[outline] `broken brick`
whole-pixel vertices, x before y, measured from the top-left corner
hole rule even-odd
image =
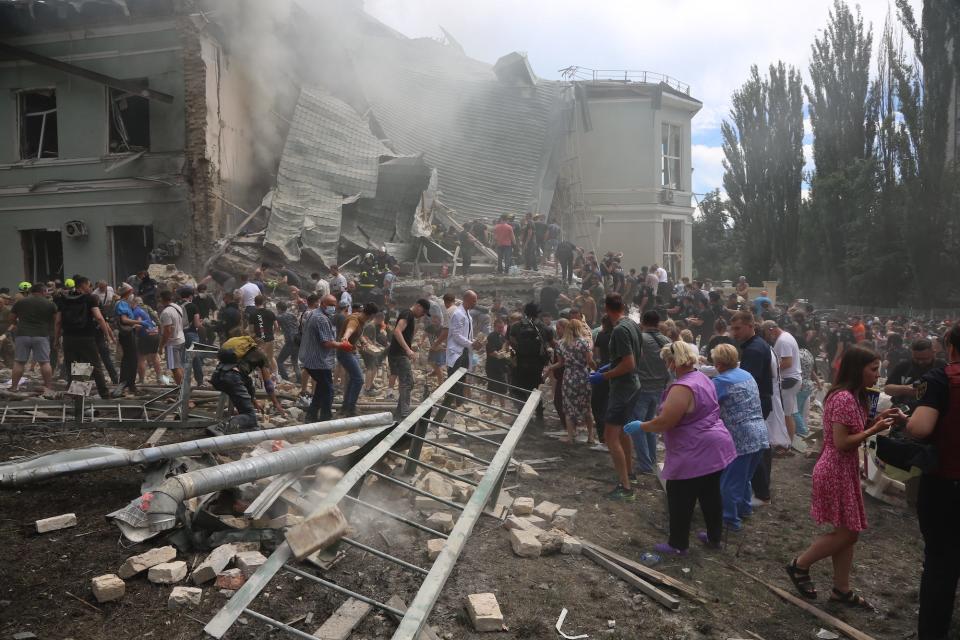
[[[542,518],[548,522],[552,520],[556,513],[560,508],[560,506],[554,503],[548,501],[544,501],[534,507],[533,512],[534,515]]]
[[[338,507],[334,506],[312,516],[303,522],[287,530],[285,534],[286,539],[296,559],[302,559],[311,554],[326,548],[338,540],[346,533],[348,525],[346,518]]]
[[[431,515],[427,520],[427,525],[430,527],[443,533],[448,533],[454,528],[454,521],[453,517],[450,513],[442,512],[438,512]]]
[[[524,516],[532,514],[534,506],[534,499],[531,497],[517,497],[512,504],[512,511],[514,515],[520,516]]]
[[[148,581],[159,584],[171,584],[179,582],[185,578],[187,574],[187,566],[185,561],[174,561],[176,562],[162,563],[151,567],[148,571]]]
[[[214,549],[207,557],[192,573],[191,579],[194,584],[199,585],[214,580],[229,564],[233,559],[236,553],[235,547],[231,544],[224,544]]]
[[[266,557],[262,553],[255,551],[236,554],[235,559],[235,564],[241,571],[247,579],[260,568],[266,561]]]
[[[427,540],[427,547],[428,559],[432,561],[437,558],[445,546],[446,540],[442,538],[435,538]]]
[[[195,587],[178,586],[173,588],[168,600],[168,608],[172,609],[185,606],[188,607],[195,607],[201,605],[202,589]]]
[[[93,578],[91,581],[92,592],[99,603],[103,603],[120,599],[125,595],[125,582],[115,574],[106,574]]]
[[[509,533],[512,550],[517,555],[521,557],[539,557],[542,549],[542,545],[535,534],[529,531],[521,529],[511,529]]]
[[[504,624],[504,619],[494,593],[480,593],[467,595],[466,608],[474,628],[478,632],[502,631]]]
[[[166,546],[152,549],[142,554],[129,557],[119,569],[117,573],[121,579],[125,579],[129,578],[156,565],[172,561],[176,556],[176,549],[172,546]]]
[[[77,516],[73,513],[69,513],[37,520],[35,524],[37,533],[44,533],[59,530],[76,526],[78,523]]]

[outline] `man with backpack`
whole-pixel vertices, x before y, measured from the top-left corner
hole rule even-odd
[[[229,420],[229,426],[241,430],[250,430],[258,428],[257,411],[260,407],[255,398],[255,391],[251,375],[254,370],[259,370],[264,384],[264,388],[275,408],[281,415],[286,413],[277,397],[267,358],[257,347],[254,339],[249,336],[235,336],[224,342],[218,354],[218,364],[211,378],[211,385],[216,389],[228,395],[237,414]]]
[[[161,331],[160,350],[165,354],[168,369],[172,372],[176,385],[182,384],[184,372],[183,364],[186,340],[184,334],[185,312],[179,305],[173,302],[173,295],[171,291],[163,290],[160,296],[161,305],[160,320]]]
[[[63,337],[63,353],[65,366],[68,374],[68,385],[72,379],[72,363],[87,363],[93,365],[93,377],[99,396],[105,400],[111,396],[105,380],[101,359],[97,344],[97,335],[99,331],[111,343],[115,342],[113,331],[106,322],[99,307],[99,301],[93,293],[89,278],[79,276],[74,278],[75,288],[56,299],[57,310],[54,321],[54,343],[58,343]]]
[[[641,350],[636,369],[640,384],[640,389],[630,420],[650,421],[655,417],[658,404],[670,377],[665,363],[660,356],[661,349],[671,343],[669,339],[659,331],[660,317],[656,311],[652,310],[644,313],[641,319]],[[635,472],[649,474],[656,474],[657,448],[657,440],[656,433],[641,432],[631,434],[635,455]]]
[[[539,322],[540,308],[535,302],[525,304],[523,318],[509,329],[508,340],[516,355],[516,365],[513,372],[513,385],[529,392],[538,388],[542,382],[543,370],[549,358],[547,347],[552,341],[552,330]],[[536,421],[542,424],[544,417],[544,408],[541,400],[536,409]],[[514,388],[510,391],[515,397],[524,398],[530,394]]]

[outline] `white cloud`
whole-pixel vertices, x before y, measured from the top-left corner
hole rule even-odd
[[[724,156],[721,146],[709,146],[695,143],[692,147],[693,185],[695,193],[703,193],[715,189],[723,189],[722,179],[723,173],[722,161]]]

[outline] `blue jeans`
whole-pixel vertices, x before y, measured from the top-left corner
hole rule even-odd
[[[733,528],[738,530],[742,527],[741,518],[752,514],[751,499],[752,494],[750,484],[752,478],[760,461],[763,450],[752,453],[741,455],[734,459],[722,472],[720,482],[724,522]]]
[[[305,414],[305,418],[307,422],[314,421],[319,417],[320,421],[330,420],[332,416],[333,390],[332,370],[328,369],[306,369],[315,382],[315,390],[310,404]]]
[[[497,246],[498,262],[498,273],[508,273],[512,265],[513,246]]]
[[[657,434],[640,431],[631,435],[634,444],[635,456],[634,466],[636,471],[644,473],[655,473],[657,461]],[[648,421],[653,419],[661,396],[661,392],[641,392],[637,394],[637,399],[630,418],[632,420]]]
[[[796,427],[796,434],[805,437],[810,433],[805,421],[805,406],[807,402],[812,394],[812,390],[805,390],[801,389],[798,394],[797,400],[798,406],[798,411],[793,414]]]
[[[342,365],[348,376],[348,380],[345,387],[342,406],[343,410],[354,410],[363,386],[363,376],[358,359],[355,353],[338,350],[336,354],[338,363]]]

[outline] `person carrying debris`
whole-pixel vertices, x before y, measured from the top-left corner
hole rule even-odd
[[[218,364],[211,378],[211,383],[214,388],[228,395],[237,413],[228,421],[228,425],[239,430],[251,430],[259,427],[256,410],[263,407],[255,398],[255,391],[251,375],[254,370],[259,370],[267,393],[277,411],[285,415],[285,411],[278,399],[266,355],[257,348],[256,343],[250,336],[235,336],[225,341],[218,353]]]

